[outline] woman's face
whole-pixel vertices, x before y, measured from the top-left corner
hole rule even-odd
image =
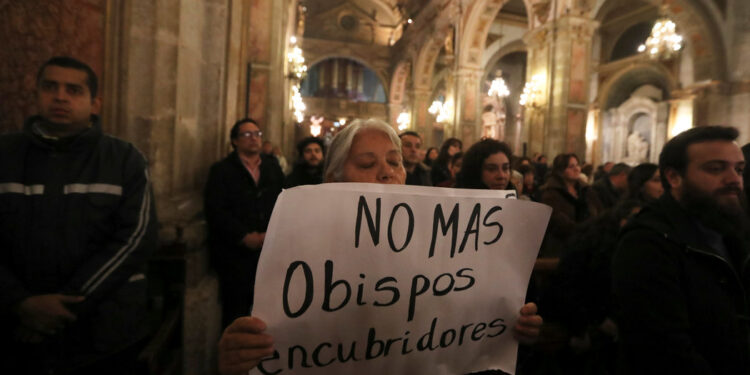
[[[451,163],[450,168],[451,174],[454,179],[460,171],[461,171],[463,158],[460,158]]]
[[[406,171],[403,166],[401,154],[386,133],[375,129],[364,129],[355,135],[347,158],[344,164],[341,182],[379,183],[384,184],[405,184]]]
[[[448,147],[448,155],[451,156],[455,155],[457,152],[461,151],[461,149],[457,144],[453,144]]]
[[[510,163],[508,158],[502,151],[488,156],[484,161],[482,166],[481,181],[490,189],[502,190],[506,189],[510,178]]]
[[[655,200],[659,198],[663,194],[664,190],[660,178],[660,173],[658,169],[657,169],[653,176],[643,184],[641,191],[644,197],[649,200]]]
[[[437,159],[438,155],[438,150],[436,149],[431,149],[428,154],[427,156],[428,160],[432,160],[430,161]]]
[[[524,174],[524,185],[528,186],[532,186],[534,183],[535,176],[533,173],[529,172],[529,173]]]
[[[578,164],[578,160],[574,157],[570,157],[566,168],[563,172],[563,178],[569,182],[573,182],[579,180],[581,171],[580,167]]]

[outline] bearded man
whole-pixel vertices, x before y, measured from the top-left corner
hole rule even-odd
[[[613,263],[613,287],[616,302],[621,310],[619,325],[621,338],[621,374],[750,374],[750,346],[748,342],[748,291],[750,287],[750,272],[748,260],[748,233],[741,200],[745,160],[736,140],[739,131],[731,127],[708,126],[694,128],[678,135],[665,145],[659,159],[659,166],[665,193],[654,206],[644,208],[623,231]]]

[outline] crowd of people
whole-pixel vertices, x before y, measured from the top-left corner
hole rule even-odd
[[[540,336],[534,327],[517,327],[535,332],[528,341],[557,341],[553,351],[527,351],[526,356],[536,358],[519,362],[519,374],[596,374],[673,372],[669,367],[688,373],[746,373],[750,367],[739,353],[748,350],[747,340],[739,337],[748,333],[745,316],[747,310],[746,301],[735,294],[746,287],[744,278],[729,286],[733,269],[741,277],[749,249],[743,238],[745,218],[737,215],[746,200],[742,195],[744,160],[736,144],[737,130],[725,127],[703,127],[690,130],[666,143],[659,165],[646,163],[633,166],[623,163],[605,163],[594,173],[593,166],[583,166],[576,154],[559,154],[547,165],[545,155],[538,154],[531,159],[515,155],[507,144],[493,139],[481,139],[464,152],[461,140],[450,138],[438,148],[424,148],[419,134],[409,130],[396,137],[389,125],[358,121],[335,137],[317,181],[391,183],[472,189],[514,190],[518,198],[550,205],[553,211],[527,297],[537,314],[530,315],[538,322],[544,317],[546,330],[558,333]],[[272,338],[263,333],[264,323],[256,317],[239,317],[228,327],[221,345],[223,372],[228,374],[244,372],[272,349]],[[728,338],[711,329],[709,314],[696,308],[703,305],[704,288],[684,279],[685,259],[677,262],[672,258],[683,254],[659,254],[694,243],[701,244],[695,254],[715,256],[722,261],[706,268],[720,268],[725,262],[727,270],[688,269],[696,274],[718,272],[719,276],[704,275],[700,281],[735,289],[733,293],[713,291],[714,303],[709,306],[729,322],[722,329],[736,329]],[[380,153],[356,153],[362,140],[379,138]],[[697,159],[694,149],[717,143],[714,159]],[[682,300],[660,309],[644,304],[650,299],[655,306],[665,297]],[[661,216],[664,209],[673,210],[684,222],[670,222]],[[637,264],[655,256],[663,269],[644,267]],[[653,216],[675,226],[652,224]],[[699,234],[688,242],[684,230]],[[655,274],[630,276],[651,269]],[[694,312],[705,321],[688,319]],[[652,371],[649,362],[658,359],[658,364]],[[303,153],[297,163],[306,164]],[[702,341],[709,338],[714,341],[710,346]],[[665,315],[653,316],[654,309]],[[299,146],[312,142],[305,138]],[[710,176],[715,184],[705,183]]]
[[[205,189],[205,207],[211,262],[220,281],[224,331],[218,347],[221,374],[244,374],[273,352],[273,338],[265,332],[263,317],[248,316],[252,307],[255,273],[275,201],[283,188],[324,183],[349,182],[502,190],[519,199],[550,205],[552,214],[514,335],[525,347],[519,366],[519,374],[750,374],[750,232],[747,225],[745,160],[750,149],[737,146],[738,129],[719,126],[695,127],[666,142],[657,162],[637,165],[607,162],[595,169],[570,152],[556,155],[549,166],[545,155],[519,156],[504,142],[485,138],[467,147],[455,137],[427,149],[420,135],[412,130],[397,134],[389,124],[378,120],[357,120],[344,127],[329,144],[312,136],[297,143],[297,159],[290,167],[277,148],[263,139],[263,125],[250,118],[237,121],[228,135],[234,151],[211,167]],[[0,281],[7,360],[0,361],[2,373],[135,373],[133,362],[145,339],[146,281],[143,271],[156,244],[156,223],[146,160],[130,143],[102,134],[98,116],[97,77],[87,65],[66,56],[46,61],[37,74],[38,115],[29,118],[22,133],[0,136]]]

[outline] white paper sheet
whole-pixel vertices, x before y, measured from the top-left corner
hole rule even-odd
[[[549,206],[514,199],[513,191],[472,190],[365,184],[336,183],[292,188],[281,193],[273,213],[260,259],[255,286],[254,315],[268,323],[267,332],[274,337],[276,354],[250,373],[257,374],[461,374],[488,369],[499,369],[512,374],[515,370],[517,344],[511,332],[525,298],[528,281],[551,213]]]

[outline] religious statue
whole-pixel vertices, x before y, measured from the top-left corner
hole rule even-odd
[[[634,131],[627,137],[627,147],[628,155],[627,159],[632,162],[639,163],[647,161],[648,155],[649,144],[638,131]]]

